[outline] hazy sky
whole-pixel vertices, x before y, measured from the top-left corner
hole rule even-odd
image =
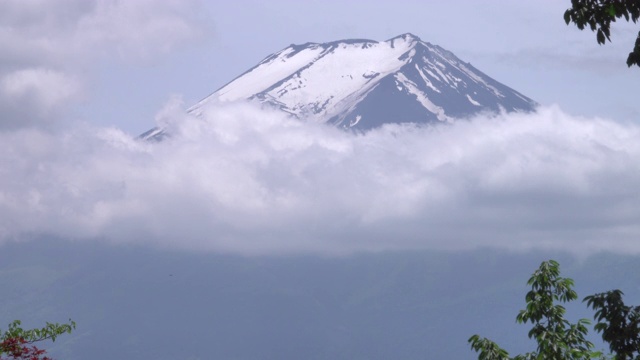
[[[11,0],[0,2],[0,141],[0,242],[39,234],[155,243],[165,246],[249,253],[316,251],[328,253],[395,248],[466,248],[474,246],[555,247],[590,251],[604,248],[640,252],[635,240],[640,236],[640,178],[639,69],[626,67],[625,60],[637,33],[635,25],[614,24],[613,44],[598,46],[593,33],[566,26],[561,16],[569,1],[351,1],[168,1]],[[485,73],[543,104],[538,114],[480,118],[434,129],[391,126],[359,136],[322,126],[312,126],[240,104],[208,109],[203,118],[193,119],[184,110],[269,55],[293,43],[322,42],[346,38],[388,39],[407,31],[447,49]],[[143,144],[130,138],[157,124],[168,125],[177,136],[161,144]]]

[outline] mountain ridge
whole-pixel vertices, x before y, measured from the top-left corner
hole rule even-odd
[[[409,32],[384,41],[364,39],[348,39],[321,43],[309,42],[299,45],[293,44],[266,57],[256,65],[218,89],[191,107],[188,112],[197,116],[201,115],[204,107],[210,104],[239,101],[251,101],[275,108],[298,118],[318,122],[324,122],[345,128],[364,131],[389,123],[422,123],[447,122],[485,112],[533,111],[537,105],[535,101],[495,80],[440,46],[428,43]],[[152,130],[144,134],[155,136]]]

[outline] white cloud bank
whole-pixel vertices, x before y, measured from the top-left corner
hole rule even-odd
[[[389,126],[361,135],[350,134],[327,126],[305,123],[250,107],[237,105],[207,109],[202,118],[194,118],[172,105],[159,114],[159,121],[168,124],[175,136],[159,144],[136,141],[119,130],[86,128],[57,133],[45,132],[33,128],[0,133],[4,151],[0,155],[0,242],[24,239],[38,233],[78,239],[104,239],[115,242],[149,243],[157,246],[248,254],[314,253],[343,253],[389,249],[457,249],[488,246],[522,249],[539,247],[588,252],[602,249],[640,253],[640,127],[604,120],[572,117],[553,107],[530,115],[514,114],[433,127]]]

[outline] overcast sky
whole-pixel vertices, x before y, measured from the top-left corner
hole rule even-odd
[[[640,236],[640,178],[639,69],[624,64],[638,30],[633,24],[614,24],[612,45],[598,46],[593,33],[565,25],[561,16],[569,1],[323,1],[167,1],[11,0],[0,2],[0,141],[0,242],[42,234],[119,242],[143,241],[164,246],[248,253],[318,252],[339,253],[360,250],[497,246],[515,248],[554,247],[584,251],[603,249],[640,252],[635,240]],[[202,118],[191,118],[184,110],[271,54],[293,43],[322,42],[348,38],[383,40],[408,32],[449,50],[497,80],[540,102],[543,106],[537,114],[480,118],[434,129],[392,126],[358,136],[323,126],[304,125],[276,114],[237,104],[207,109]],[[168,126],[178,135],[162,144],[144,144],[131,138],[158,123]]]

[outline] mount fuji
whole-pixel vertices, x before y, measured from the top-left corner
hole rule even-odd
[[[290,46],[267,57],[258,64],[191,107],[188,112],[197,116],[201,115],[204,107],[214,103],[250,101],[279,109],[300,119],[330,123],[343,128],[365,131],[389,123],[426,123],[449,122],[483,112],[518,111],[526,112],[533,111],[537,105],[535,101],[496,81],[441,47],[424,41],[412,34],[407,33],[382,42],[370,40],[353,39],[322,43],[310,43]],[[166,135],[163,128],[154,128],[139,136],[144,139],[160,139]]]

